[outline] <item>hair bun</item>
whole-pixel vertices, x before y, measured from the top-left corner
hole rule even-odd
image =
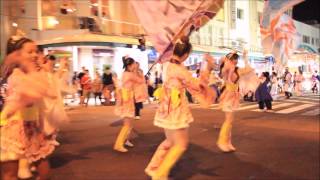
[[[133,64],[135,62],[133,58],[129,57],[122,57],[123,64],[123,68],[125,68],[129,65]]]
[[[238,60],[239,56],[236,52],[230,52],[232,53],[228,53],[226,56],[227,59],[232,60]]]

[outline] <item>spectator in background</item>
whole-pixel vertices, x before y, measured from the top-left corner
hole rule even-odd
[[[80,105],[82,105],[86,104],[86,106],[88,106],[88,102],[90,97],[91,91],[91,79],[89,75],[89,71],[87,70],[85,70],[85,72],[80,81],[80,83],[82,87],[82,95],[80,99]],[[85,99],[87,98],[87,100],[85,103]]]
[[[67,58],[64,58],[60,59],[60,64],[58,69],[57,69],[55,73],[57,76],[59,80],[60,87],[62,95],[64,99],[67,99],[67,95],[71,95],[75,93],[76,93],[76,89],[73,88],[73,86],[71,86],[70,79],[69,63],[69,59]],[[66,101],[65,105],[68,105]]]
[[[159,72],[157,70],[155,73],[155,82],[154,83],[155,85],[154,86],[156,90],[159,86],[161,86],[163,82],[162,81],[162,76],[161,78],[162,75],[157,73]]]
[[[311,78],[312,82],[312,92],[314,93],[318,93],[318,82],[320,81],[320,77],[317,71],[315,71],[315,72],[312,76]]]
[[[299,74],[295,76],[295,84],[296,82],[295,87],[295,92],[297,96],[301,96],[302,94],[302,82],[305,80],[303,76],[303,72],[300,70],[299,69]]]
[[[82,66],[82,72],[79,73],[77,77],[80,83],[82,77],[83,77],[85,73],[85,69],[86,70],[84,66]],[[80,103],[79,103],[81,106],[81,99],[83,99],[83,88],[81,82],[80,84],[80,88],[79,92],[80,98]]]
[[[143,79],[143,81],[144,83],[137,84],[133,89],[134,89],[134,93],[135,109],[135,119],[138,120],[140,119],[140,112],[142,108],[143,110],[143,102],[144,102],[149,99],[148,98],[147,86],[145,82],[145,78],[144,77],[143,72],[140,68],[140,65],[137,61],[135,64],[135,68],[134,72],[138,78]]]
[[[273,99],[277,99],[278,94],[278,90],[279,82],[278,84],[277,74],[276,72],[272,72],[271,82],[271,86],[270,95],[271,95]]]
[[[102,92],[103,86],[101,77],[99,73],[97,71],[95,74],[95,77],[92,84],[92,91],[94,95],[95,104],[96,106],[96,98],[98,97],[100,101],[100,104],[102,104]]]
[[[104,72],[102,76],[103,89],[103,93],[105,100],[104,105],[111,105],[110,101],[111,97],[111,94],[115,87],[114,88],[113,75],[111,71],[110,67],[106,67]]]
[[[297,72],[295,70],[293,77],[293,88],[295,91],[296,86],[296,82]]]
[[[196,72],[196,77],[198,78],[200,75],[200,69],[197,69]]]
[[[149,76],[145,76],[146,82],[148,89],[148,91],[149,99],[155,97],[153,95],[154,91],[154,87],[153,87],[151,82],[150,81],[150,77]],[[149,102],[150,104],[150,101]]]
[[[216,73],[210,73],[209,80],[209,86],[216,92],[217,96],[217,97],[214,103],[216,103],[217,102],[221,92],[220,91],[220,87],[222,86],[223,82],[224,81],[220,78],[219,77]]]
[[[267,72],[263,72],[260,77],[261,82],[257,89],[255,93],[255,97],[258,102],[259,106],[259,109],[263,112],[266,105],[267,111],[272,111],[272,98],[270,94],[270,90],[268,87],[268,85],[270,81],[269,73]]]
[[[289,99],[292,95],[291,90],[292,76],[288,69],[288,67],[286,67],[285,72],[283,77],[284,89],[286,98]]]
[[[78,75],[77,71],[76,73],[75,71],[72,77],[72,87],[74,90],[78,90],[77,91],[76,93],[74,93],[72,94],[72,98],[71,102],[74,102],[76,98],[77,93],[78,91],[78,94],[80,90],[80,87],[79,82],[77,77]]]

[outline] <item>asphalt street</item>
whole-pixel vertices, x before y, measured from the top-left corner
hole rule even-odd
[[[233,129],[233,141],[238,150],[234,153],[221,153],[215,145],[224,116],[222,112],[214,105],[208,109],[202,109],[197,105],[190,105],[195,119],[190,128],[190,145],[188,150],[173,169],[170,175],[172,179],[191,180],[224,179],[319,179],[319,95],[310,95],[293,99],[274,101],[274,112],[261,112],[257,110],[258,105],[254,103],[244,103],[236,114],[236,118]],[[142,120],[135,120],[135,130],[132,137],[132,142],[136,145],[127,153],[118,153],[112,149],[114,141],[121,126],[121,120],[113,114],[114,106],[99,106],[79,107],[68,110],[71,121],[62,128],[58,138],[61,144],[51,157],[52,173],[52,179],[57,180],[108,179],[112,180],[121,179],[128,180],[149,179],[144,173],[144,169],[158,145],[164,138],[162,130],[152,125],[156,104],[145,105],[142,114]]]

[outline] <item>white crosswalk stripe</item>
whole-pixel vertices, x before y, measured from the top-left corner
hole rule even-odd
[[[285,100],[288,102],[303,103],[310,104],[319,104],[317,102],[309,101],[304,101],[292,99]]]
[[[289,99],[282,99],[276,100],[272,102],[272,111],[269,113],[282,114],[287,114],[294,113],[298,115],[307,116],[320,116],[320,95],[316,95],[312,94],[310,95],[306,95],[298,97],[295,96]],[[244,102],[240,104],[239,112],[240,111],[244,111],[259,112],[261,111],[258,106],[258,102]],[[209,109],[214,110],[219,110],[220,108],[218,104],[212,104],[209,108]],[[189,104],[194,108],[202,108],[197,104]]]
[[[243,106],[238,109],[239,110],[245,110],[249,109],[256,108],[259,106],[255,103],[256,104],[246,106],[240,105]]]
[[[302,115],[309,116],[319,116],[320,114],[320,109],[318,108],[316,109],[314,109],[310,111],[308,111],[304,113],[302,113]]]
[[[295,104],[293,103],[279,103],[281,104],[273,105],[272,108],[274,110],[278,108],[286,107]],[[261,110],[258,109],[254,109],[256,110],[252,110],[257,112]]]
[[[286,114],[298,111],[314,106],[313,104],[305,104],[301,105],[285,109],[278,111],[277,111],[274,113]]]
[[[298,97],[300,98],[293,98],[291,99],[298,100],[304,100],[315,101],[319,101],[319,98],[315,97],[305,98]]]

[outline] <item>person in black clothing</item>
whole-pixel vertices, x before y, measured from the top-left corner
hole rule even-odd
[[[160,74],[159,76],[158,71],[156,71],[155,74],[155,83],[154,81],[155,87],[154,86],[155,89],[159,87],[160,84],[161,86],[163,82],[162,79],[162,75]]]
[[[82,72],[80,72],[77,76],[77,77],[79,80],[84,76],[85,72],[85,70],[86,70],[84,66],[82,68]]]
[[[153,95],[154,91],[154,87],[152,85],[150,81],[150,77],[149,76],[145,76],[146,83],[148,88],[148,93],[149,97],[153,98],[154,96]]]
[[[272,100],[273,100],[270,94],[270,89],[268,86],[268,85],[270,81],[270,77],[268,72],[263,72],[260,78],[262,82],[260,84],[257,89],[255,94],[256,100],[257,100],[259,105],[259,109],[263,112],[266,105],[267,111],[272,111]]]
[[[106,67],[105,70],[105,71],[102,76],[103,89],[103,93],[105,100],[104,105],[111,105],[110,101],[111,97],[111,94],[114,89],[114,85],[112,71],[111,73],[110,67]]]
[[[80,83],[81,78],[85,75],[85,70],[86,70],[84,66],[82,68],[82,72],[80,72],[77,76],[77,77]],[[80,85],[81,90],[80,88],[79,92],[80,98],[83,96],[83,87],[84,86]]]

